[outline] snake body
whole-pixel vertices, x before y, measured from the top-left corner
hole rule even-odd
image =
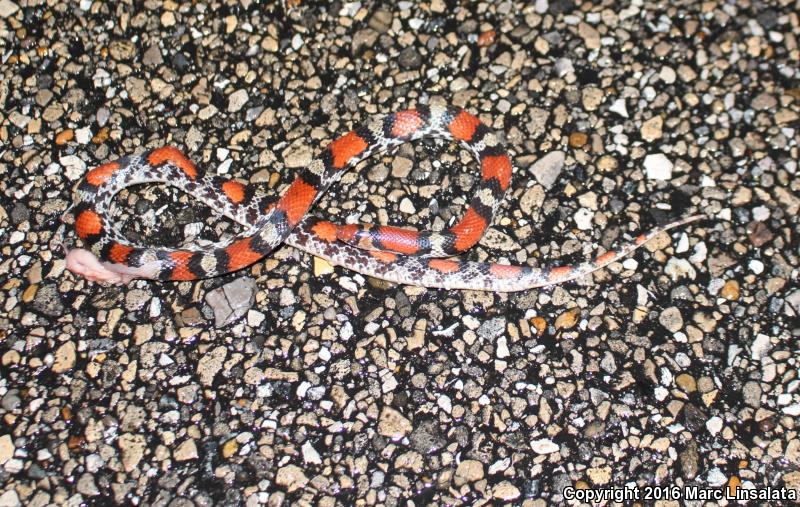
[[[375,117],[329,144],[316,159],[303,169],[277,199],[262,195],[257,187],[217,177],[202,176],[195,165],[177,149],[167,146],[105,164],[90,170],[77,187],[75,203],[65,216],[87,248],[72,248],[67,255],[67,268],[92,280],[124,284],[135,278],[177,281],[207,278],[238,270],[256,262],[283,242],[353,271],[394,282],[435,288],[516,291],[565,282],[591,273],[633,252],[659,233],[700,218],[694,215],[659,227],[618,248],[579,265],[547,268],[464,261],[448,257],[463,253],[480,240],[511,181],[512,163],[497,135],[467,111],[451,106],[421,106],[413,109]],[[310,207],[342,173],[366,158],[406,142],[430,137],[457,141],[474,155],[482,176],[463,218],[444,232],[431,232],[365,224],[340,225],[306,214]],[[113,198],[122,188],[145,183],[165,183],[173,186],[243,226],[243,232],[232,238],[205,246],[176,249],[131,244],[114,224],[109,212]]]

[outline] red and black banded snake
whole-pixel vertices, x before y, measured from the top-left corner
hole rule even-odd
[[[393,282],[434,288],[515,291],[561,283],[589,274],[630,254],[660,233],[703,217],[697,214],[657,227],[620,247],[579,265],[546,268],[466,261],[446,257],[462,254],[480,240],[511,181],[512,163],[499,138],[473,115],[456,107],[423,106],[374,118],[330,143],[294,180],[276,200],[263,197],[253,186],[217,177],[202,177],[195,165],[176,148],[164,147],[104,164],[89,171],[77,186],[75,203],[63,218],[73,225],[85,248],[68,249],[67,268],[95,282],[126,283],[135,278],[180,281],[213,277],[249,266],[283,243],[363,274]],[[306,214],[321,194],[347,170],[368,157],[399,144],[431,136],[457,141],[475,156],[482,175],[464,217],[444,232],[433,232],[372,225],[340,225]],[[113,198],[123,188],[144,183],[165,183],[175,187],[243,226],[244,231],[232,238],[206,246],[186,248],[161,248],[131,244],[114,225],[108,212]]]

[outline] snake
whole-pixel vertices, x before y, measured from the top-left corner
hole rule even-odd
[[[131,155],[98,166],[88,171],[75,187],[74,204],[63,214],[62,221],[72,226],[83,247],[67,246],[66,267],[72,272],[93,281],[124,285],[132,280],[190,281],[219,276],[250,266],[284,243],[352,271],[391,282],[432,288],[511,292],[558,284],[586,276],[630,254],[660,233],[702,218],[696,214],[653,228],[620,246],[577,265],[543,267],[463,260],[459,256],[480,241],[512,180],[513,164],[499,136],[469,111],[450,105],[422,105],[384,115],[375,115],[326,146],[312,161],[303,167],[278,197],[266,195],[258,185],[202,174],[194,163],[176,147],[166,146]],[[460,144],[472,154],[481,172],[464,215],[449,228],[437,232],[371,224],[338,224],[308,213],[309,209],[342,174],[367,158],[405,143],[426,138],[442,139]],[[172,186],[242,226],[241,232],[212,243],[175,248],[139,244],[129,241],[111,215],[113,197],[127,186],[160,183]]]

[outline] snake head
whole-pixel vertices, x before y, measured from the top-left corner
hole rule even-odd
[[[79,248],[73,248],[67,254],[66,259],[67,267],[70,271],[91,281],[115,284],[126,284],[136,277],[135,276],[110,269],[108,263],[102,263],[93,253],[88,250]]]

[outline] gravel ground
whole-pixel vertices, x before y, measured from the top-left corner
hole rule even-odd
[[[662,496],[727,487],[800,489],[798,275],[800,186],[797,175],[800,95],[798,2],[576,3],[571,0],[521,2],[333,3],[322,8],[296,0],[272,7],[247,0],[210,3],[151,0],[127,3],[0,0],[0,277],[0,415],[0,506],[65,504],[230,505],[476,504],[507,501],[527,506],[566,503],[569,489],[622,488]],[[210,280],[169,284],[138,281],[124,287],[105,287],[77,279],[64,269],[63,253],[49,246],[77,179],[97,163],[165,144],[177,145],[208,171],[279,190],[319,148],[371,114],[437,101],[465,107],[502,133],[515,160],[515,180],[491,232],[469,257],[539,265],[577,262],[670,218],[703,211],[710,218],[655,241],[630,258],[577,283],[511,295],[397,286],[327,266],[286,246],[245,271]],[[466,152],[446,143],[419,143],[367,161],[325,196],[316,213],[352,219],[443,228],[462,212],[476,173]],[[121,195],[116,204],[133,237],[174,246],[193,236],[218,237],[235,229],[178,193],[157,185]]]

